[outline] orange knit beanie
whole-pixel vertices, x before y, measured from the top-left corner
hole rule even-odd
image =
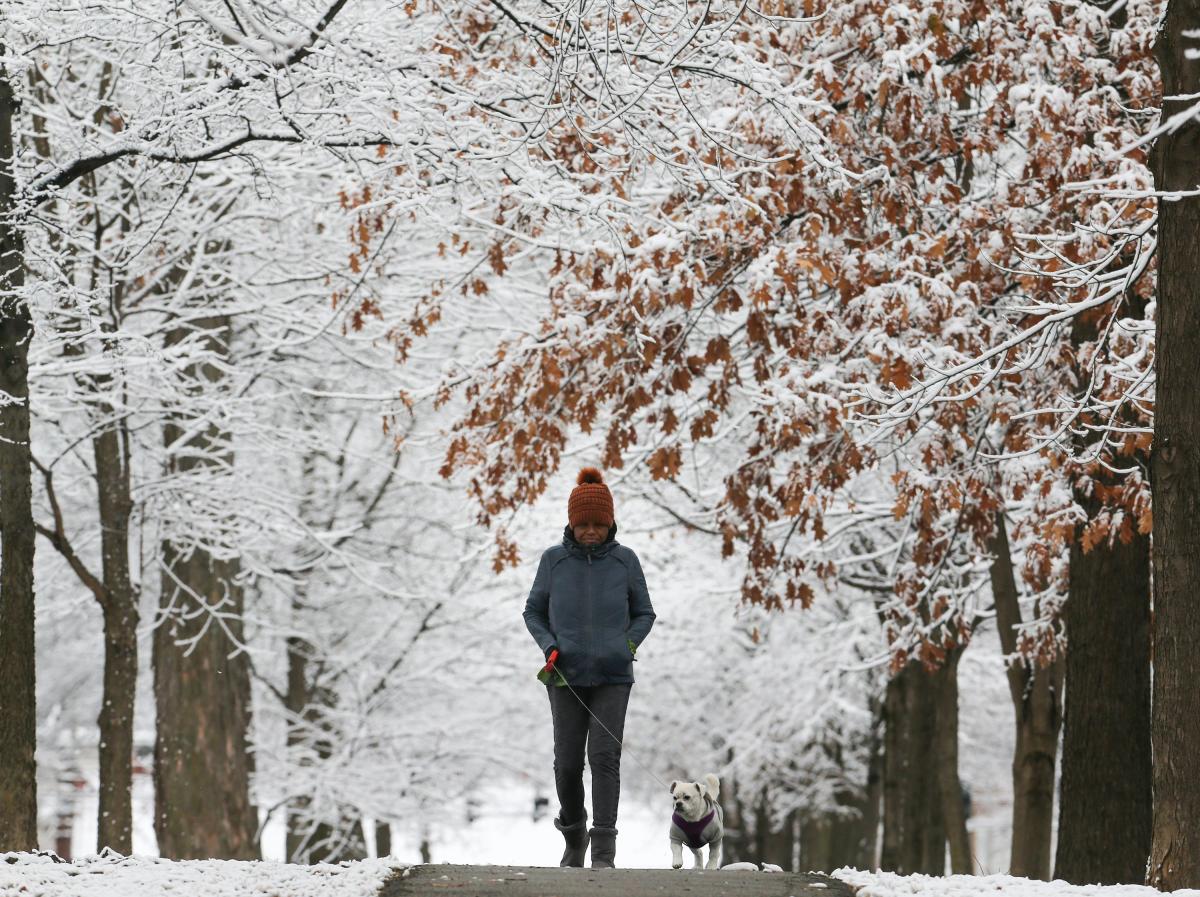
[[[613,499],[608,486],[604,484],[602,473],[594,467],[585,467],[580,472],[577,479],[578,484],[571,492],[568,504],[568,512],[569,526],[574,527],[586,522],[596,523],[611,527],[615,521]]]

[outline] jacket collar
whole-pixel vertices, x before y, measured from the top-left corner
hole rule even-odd
[[[615,522],[610,528],[604,541],[594,546],[583,545],[576,540],[569,524],[564,527],[562,543],[572,555],[583,558],[598,558],[606,556],[618,543],[615,538],[617,530],[617,526]]]

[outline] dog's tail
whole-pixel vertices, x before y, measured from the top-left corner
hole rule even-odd
[[[709,774],[703,777],[707,791],[712,800],[716,801],[718,798],[720,785],[718,777],[714,774]]]

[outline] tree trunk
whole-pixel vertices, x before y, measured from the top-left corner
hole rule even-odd
[[[288,763],[300,768],[309,765],[308,754],[304,749],[307,731],[319,722],[311,708],[312,697],[309,681],[308,658],[312,651],[311,645],[303,638],[292,636],[286,639],[287,670],[285,700]],[[316,862],[310,849],[314,834],[308,811],[311,802],[307,795],[297,795],[286,807],[286,860],[292,863]],[[307,452],[302,461],[300,478],[305,490],[298,509],[302,519],[307,522],[312,513],[312,496],[316,480],[316,460],[313,452]],[[292,625],[296,626],[305,607],[307,581],[302,578],[293,587],[291,598]]]
[[[908,716],[908,680],[913,676],[908,665],[887,682],[885,701],[884,778],[883,791],[883,833],[880,864],[881,869],[903,874],[914,870],[919,852],[911,845],[914,814],[907,804],[912,800],[911,789],[904,786],[909,779],[908,765],[910,761],[908,743],[913,722]]]
[[[336,697],[324,688],[313,687],[307,668],[311,646],[302,638],[292,637],[287,640],[288,667],[286,701],[288,713],[288,744],[290,753],[315,754],[319,762],[332,756],[338,735],[330,726],[324,710],[333,707]],[[287,810],[286,856],[290,863],[331,863],[365,858],[367,854],[361,819],[351,812],[342,813],[334,819],[314,819],[309,798],[300,795],[290,803]],[[302,752],[297,751],[302,745],[307,749]],[[305,762],[296,759],[299,766]]]
[[[867,783],[862,820],[863,838],[858,853],[851,862],[856,868],[864,870],[875,870],[879,868],[879,831],[884,785],[884,761],[883,738],[884,712],[883,703],[876,698],[872,698],[874,721]]]
[[[332,757],[340,735],[331,719],[337,702],[337,692],[321,684],[322,664],[319,659],[310,666],[309,660],[314,652],[311,644],[297,636],[287,639],[287,677],[286,708],[288,712],[287,734],[289,761],[299,766],[311,765],[314,755],[318,763]],[[294,863],[330,863],[366,858],[367,852],[362,820],[352,807],[334,806],[330,815],[315,819],[308,796],[297,796],[287,810],[287,858]],[[300,476],[306,490],[299,507],[300,519],[315,523],[314,496],[318,483],[318,473],[315,454],[309,453],[302,460]],[[307,570],[303,570],[292,594],[292,617],[298,621],[307,603]]]
[[[126,855],[132,852],[132,809],[131,802],[134,710],[138,670],[138,646],[139,594],[132,582],[129,554],[129,519],[132,508],[130,482],[128,433],[123,420],[115,419],[113,403],[103,398],[96,402],[99,417],[93,442],[101,533],[102,572],[99,577],[89,570],[68,539],[50,468],[43,468],[46,492],[54,522],[53,528],[36,526],[63,556],[97,601],[103,613],[105,655],[101,704],[98,720],[99,805],[96,849],[108,848]],[[112,384],[111,375],[79,377],[82,386],[101,397]],[[78,357],[82,351],[68,348],[66,355]]]
[[[1200,676],[1200,540],[1200,396],[1195,374],[1200,351],[1200,306],[1195,295],[1197,250],[1200,245],[1200,197],[1192,196],[1176,200],[1159,199],[1155,426],[1153,468],[1154,564],[1153,790],[1155,798],[1147,882],[1161,890],[1200,889]],[[1163,121],[1194,103],[1187,95],[1200,92],[1200,60],[1186,54],[1195,47],[1195,39],[1183,35],[1200,30],[1200,1],[1169,0],[1155,49],[1161,72],[1164,97],[1184,96],[1163,102]],[[1158,191],[1196,190],[1200,165],[1200,125],[1191,116],[1175,131],[1158,138],[1150,161]]]
[[[833,859],[833,828],[828,817],[813,817],[800,822],[800,867],[797,872],[828,872]]]
[[[173,859],[209,858],[258,859],[257,814],[248,793],[253,760],[246,743],[251,712],[249,665],[243,650],[243,591],[236,581],[238,560],[216,557],[202,546],[178,547],[168,541],[163,544],[161,620],[154,633],[153,658],[157,730],[155,750],[155,827],[161,856]],[[163,430],[172,468],[181,474],[201,467],[233,465],[227,434],[210,425],[184,437],[189,420],[170,421]],[[191,326],[204,333],[210,354],[228,355],[229,318],[193,319]],[[200,390],[221,378],[218,366],[199,362],[190,373]],[[190,336],[193,332],[170,335],[172,341]]]
[[[729,776],[721,785],[721,803],[725,813],[724,826],[724,836],[722,844],[722,865],[751,860],[754,852],[751,836],[750,826],[746,817],[746,808],[737,781],[733,776]],[[731,751],[728,760],[733,759]]]
[[[800,850],[800,864],[795,871],[817,871],[828,872],[844,866],[858,866],[862,854],[866,827],[865,800],[858,802],[859,815],[829,815],[804,819],[800,826],[799,842]]]
[[[97,849],[109,848],[124,855],[132,854],[132,789],[133,727],[138,661],[136,629],[137,617],[136,607],[132,609],[125,607],[104,611],[105,650],[102,704],[98,720],[100,733],[99,758],[99,804]]]
[[[28,367],[29,346],[33,331],[30,310],[22,295],[25,279],[23,236],[16,218],[13,124],[19,111],[7,68],[0,63],[0,852],[37,849],[36,732],[34,569],[35,530],[32,513],[30,422]],[[6,49],[0,43],[0,60]]]
[[[923,789],[920,794],[910,795],[909,804],[913,814],[909,821],[911,834],[910,839],[916,852],[913,857],[913,871],[939,876],[945,873],[946,840],[937,753],[937,701],[936,684],[929,672],[917,664],[910,681],[909,698],[914,709],[914,736],[909,739],[908,770],[916,772]]]
[[[100,511],[105,649],[103,692],[100,714],[98,850],[106,846],[124,855],[132,854],[132,808],[131,804],[134,716],[138,666],[137,628],[139,621],[138,596],[132,582],[129,557],[129,516],[131,512],[128,443],[125,426],[111,422],[93,441]],[[105,406],[104,413],[112,414],[112,407]]]
[[[290,637],[286,640],[287,660],[287,672],[285,702],[287,713],[287,742],[289,755],[294,756],[303,742],[303,728],[301,724],[309,700],[306,669],[307,643],[299,637]],[[306,862],[305,849],[308,839],[304,825],[305,815],[303,811],[308,807],[308,798],[298,797],[288,804],[286,811],[286,861],[293,863]]]
[[[902,754],[905,747],[901,721],[892,722],[903,713],[904,694],[900,677],[904,674],[903,670],[887,682],[885,698],[885,733],[883,754],[884,762],[882,809],[883,826],[880,856],[880,869],[900,872],[911,865],[911,860],[905,855],[904,806],[905,792],[903,788],[905,759]]]
[[[1013,824],[1009,874],[1033,879],[1050,880],[1056,761],[1062,716],[1061,707],[1063,663],[1059,661],[1048,667],[1036,669],[1021,701],[1014,709],[1016,716],[1016,737],[1012,770],[1014,795]]]
[[[856,867],[862,854],[866,828],[865,801],[859,801],[858,806],[861,813],[857,816],[836,816],[830,820],[830,842],[829,869],[833,870],[845,866]]]
[[[876,868],[877,836],[883,785],[883,753],[882,736],[884,724],[883,701],[873,696],[870,701],[872,725],[869,737],[867,779],[861,791],[841,791],[835,796],[836,804],[843,811],[803,819],[799,835],[800,853],[798,871],[831,870],[846,866],[862,869]]]
[[[367,852],[362,820],[346,817],[339,820],[336,825],[324,821],[312,825],[302,849],[303,862],[311,864],[339,862],[366,859]]]
[[[153,645],[157,733],[154,770],[156,807],[155,828],[161,856],[173,859],[258,859],[257,817],[249,796],[250,756],[246,739],[250,716],[248,668],[240,651],[242,603],[240,588],[234,582],[237,562],[215,559],[200,548],[185,558],[169,544],[164,546],[167,573],[163,576],[164,618],[155,631]],[[208,619],[213,610],[225,616],[234,638]],[[204,600],[205,608],[189,590]]]
[[[1063,665],[1060,660],[1041,668],[1031,668],[1029,661],[1015,660],[1018,651],[1017,628],[1021,622],[1019,600],[1004,513],[996,513],[996,529],[990,547],[993,558],[990,573],[999,636],[1003,652],[1011,660],[1006,670],[1014,712],[1016,737],[1012,766],[1013,792],[1012,836],[1009,873],[1014,876],[1045,880],[1050,878],[1056,760],[1061,719]]]
[[[935,736],[938,792],[941,804],[940,808],[950,852],[951,870],[953,874],[972,874],[972,861],[967,829],[963,790],[958,771],[958,702],[957,673],[958,663],[963,651],[961,646],[949,650],[941,667],[929,674],[934,678],[936,717]]]
[[[835,868],[833,856],[834,850],[833,818],[825,816],[805,819],[801,824],[800,839],[800,868],[795,871],[816,872],[827,872]]]
[[[1055,876],[1075,884],[1137,883],[1144,880],[1151,828],[1149,537],[1135,535],[1129,545],[1100,543],[1086,553],[1078,540],[1071,546],[1070,581],[1065,617],[1068,641],[1059,824]]]
[[[755,859],[762,862],[775,864],[787,871],[793,871],[794,850],[796,845],[795,814],[789,814],[779,828],[772,828],[767,808],[767,795],[763,793],[756,810],[756,839],[758,848]]]
[[[902,874],[921,873],[941,876],[945,870],[945,833],[937,770],[935,729],[937,722],[936,691],[932,677],[916,662],[910,662],[888,682],[885,700],[884,778],[883,793],[884,832],[880,865],[882,869]]]
[[[386,822],[376,820],[375,828],[376,856],[380,858],[391,856],[392,845],[391,832],[391,826]]]

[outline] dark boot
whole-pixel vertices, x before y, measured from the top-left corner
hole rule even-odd
[[[554,818],[554,825],[563,834],[565,842],[565,849],[559,867],[583,867],[585,856],[589,842],[589,835],[587,827],[587,817],[586,812],[580,821],[564,827],[558,818]]]
[[[591,842],[591,868],[615,868],[615,841],[618,829],[595,827],[590,830]]]

